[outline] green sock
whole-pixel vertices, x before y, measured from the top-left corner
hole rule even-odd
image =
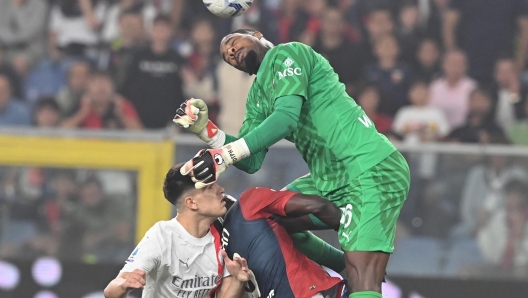
[[[311,260],[319,264],[327,267],[337,272],[342,272],[345,268],[344,252],[332,246],[309,231],[305,231],[289,235],[291,238],[295,247],[304,254]]]
[[[370,291],[364,291],[360,292],[356,292],[349,295],[349,298],[383,298],[381,294],[376,292]]]

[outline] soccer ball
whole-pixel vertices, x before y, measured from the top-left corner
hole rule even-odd
[[[217,16],[224,18],[229,18],[238,16],[242,14],[249,9],[254,0],[203,0],[203,2],[209,11]]]

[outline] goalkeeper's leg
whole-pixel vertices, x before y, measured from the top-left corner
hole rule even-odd
[[[328,198],[341,208],[343,213],[342,219],[338,233],[339,241],[345,253],[348,279],[351,298],[381,298],[381,287],[389,257],[394,250],[394,241],[397,218],[408,193],[410,182],[408,165],[399,152],[395,152],[382,162],[362,174],[347,186],[331,193]]]

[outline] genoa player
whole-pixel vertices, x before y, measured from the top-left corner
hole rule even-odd
[[[395,232],[397,218],[408,193],[410,181],[409,168],[404,158],[384,136],[378,133],[372,122],[348,94],[327,60],[306,45],[295,42],[274,46],[262,36],[260,32],[243,29],[228,35],[221,42],[220,51],[225,61],[237,69],[256,76],[247,100],[245,118],[238,137],[225,134],[208,120],[206,105],[202,100],[192,99],[183,104],[177,112],[174,122],[189,129],[215,149],[203,150],[184,166],[184,173],[192,175],[198,189],[215,182],[219,175],[231,164],[248,173],[256,172],[260,168],[268,148],[283,138],[293,142],[310,169],[310,175],[297,179],[286,188],[302,193],[318,195],[327,198],[343,210],[343,216],[338,233],[339,241],[345,253],[348,279],[353,298],[381,298],[381,286],[389,256],[393,252]],[[321,223],[314,219],[314,225],[321,227]]]
[[[235,252],[239,254],[246,259],[255,276],[259,291],[260,297],[303,298],[319,297],[323,298],[341,298],[346,289],[342,280],[337,273],[331,271],[334,277],[330,276],[327,272],[296,249],[285,228],[275,220],[273,216],[282,216],[295,217],[289,224],[298,225],[298,217],[313,214],[334,229],[338,230],[341,211],[334,204],[320,197],[301,194],[289,191],[276,191],[266,188],[259,187],[245,191],[241,196],[238,202],[229,208],[223,223],[222,244],[228,255],[232,257]]]

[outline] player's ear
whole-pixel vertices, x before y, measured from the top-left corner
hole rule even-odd
[[[261,32],[257,31],[253,33],[253,36],[260,40],[263,36],[263,34]]]
[[[184,199],[184,205],[188,208],[192,210],[197,210],[198,208],[198,207],[194,199],[193,200],[193,196],[186,196]]]

